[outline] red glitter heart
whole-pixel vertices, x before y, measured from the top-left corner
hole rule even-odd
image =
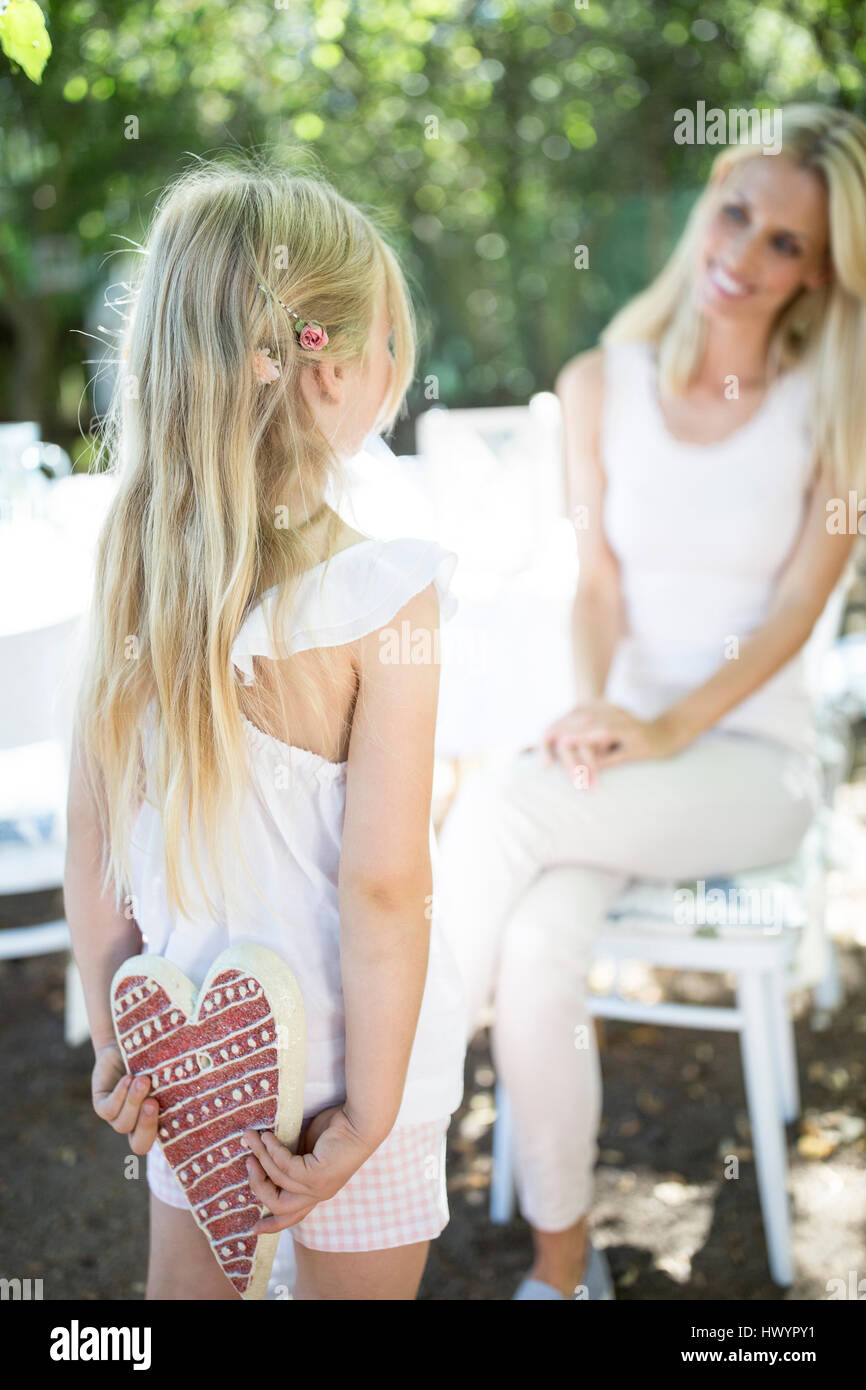
[[[279,1236],[252,1234],[252,1228],[266,1211],[249,1186],[246,1171],[247,1150],[239,1143],[245,1129],[269,1129],[291,1150],[296,1146],[302,1120],[305,1064],[305,1024],[302,997],[292,972],[275,952],[254,943],[243,943],[220,954],[198,991],[177,967],[159,956],[143,955],[126,960],[113,977],[111,996],[116,1036],[129,1073],[151,1076],[150,1095],[159,1102],[158,1142],[223,1272],[244,1299],[264,1299]]]

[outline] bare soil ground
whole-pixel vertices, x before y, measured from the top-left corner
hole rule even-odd
[[[781,1292],[769,1279],[748,1131],[737,1041],[735,1037],[642,1026],[607,1024],[603,1043],[604,1119],[592,1217],[596,1241],[606,1247],[621,1300],[826,1298],[828,1279],[866,1276],[866,1143],[861,1119],[866,1113],[866,946],[864,889],[841,883],[841,916],[851,929],[842,950],[847,1002],[826,1031],[813,1032],[805,1015],[796,1025],[804,1115],[789,1133],[798,1282]],[[42,1279],[45,1299],[137,1300],[143,1297],[147,1246],[147,1188],[143,1171],[135,1178],[123,1140],[97,1121],[89,1105],[90,1045],[68,1049],[62,1035],[63,957],[0,964],[0,1073],[5,1103],[0,1111],[0,1275]],[[488,1221],[493,1078],[485,1033],[480,1033],[468,1055],[465,1101],[452,1126],[448,1170],[451,1223],[433,1246],[420,1297],[434,1300],[509,1299],[530,1261],[529,1229],[519,1217],[503,1228]],[[62,910],[57,899],[29,903],[30,920],[48,920]],[[721,1154],[740,1154],[740,1177],[725,1181]]]

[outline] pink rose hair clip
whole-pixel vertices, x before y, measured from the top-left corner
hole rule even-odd
[[[263,284],[259,284],[258,288],[277,301],[294,320],[292,326],[298,340],[299,346],[305,350],[318,352],[329,343],[329,337],[323,325],[315,321],[303,319]],[[259,348],[253,354],[253,363],[256,374],[262,382],[272,382],[278,379],[280,374],[278,363],[270,359],[270,349]]]

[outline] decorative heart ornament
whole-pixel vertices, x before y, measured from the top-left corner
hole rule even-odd
[[[242,943],[219,954],[198,991],[177,967],[161,957],[146,954],[130,958],[116,971],[111,989],[115,1033],[129,1073],[150,1075],[150,1093],[159,1103],[158,1141],[223,1272],[244,1299],[264,1299],[279,1236],[252,1234],[252,1228],[266,1211],[249,1186],[246,1170],[247,1151],[239,1142],[246,1128],[270,1129],[282,1143],[295,1150],[302,1122],[305,1069],[306,1035],[303,1001],[293,973],[276,953],[258,944]]]

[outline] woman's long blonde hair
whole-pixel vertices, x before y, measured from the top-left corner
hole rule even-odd
[[[816,450],[835,488],[866,487],[866,396],[861,379],[866,358],[866,123],[852,113],[816,104],[800,104],[783,107],[781,154],[820,176],[827,194],[830,229],[829,245],[832,275],[826,288],[799,291],[779,313],[769,345],[768,368],[771,377],[809,359],[813,384],[812,421]],[[617,313],[601,336],[601,343],[638,339],[657,343],[660,385],[673,394],[684,392],[699,368],[706,340],[706,320],[693,301],[695,252],[721,183],[736,165],[746,159],[767,158],[752,144],[728,146],[714,160],[708,185],[694,205],[677,246],[657,278]]]
[[[393,327],[393,369],[377,428],[392,428],[414,373],[417,326],[399,261],[374,216],[337,194],[313,162],[294,172],[255,155],[230,154],[197,163],[165,188],[152,217],[112,398],[95,461],[117,476],[117,491],[99,539],[86,659],[75,712],[82,765],[102,822],[104,894],[113,882],[117,910],[130,905],[129,841],[133,812],[145,791],[161,812],[168,902],[189,914],[181,843],[191,841],[193,868],[210,914],[218,910],[206,887],[194,825],[202,825],[207,862],[221,881],[221,829],[228,817],[243,870],[237,815],[246,783],[242,713],[230,652],[243,619],[262,592],[277,586],[279,600],[272,627],[278,651],[299,576],[335,549],[341,521],[323,500],[329,486],[343,482],[339,461],[315,425],[300,390],[301,374],[315,361],[364,365],[378,299],[385,286]],[[276,301],[325,326],[330,341],[316,354],[301,348],[291,318]],[[278,382],[262,383],[252,368],[252,352],[266,345],[282,367]],[[146,715],[154,717],[151,776],[145,789],[142,730]],[[324,540],[311,544],[310,524],[324,520]],[[308,677],[297,676],[324,720]]]

